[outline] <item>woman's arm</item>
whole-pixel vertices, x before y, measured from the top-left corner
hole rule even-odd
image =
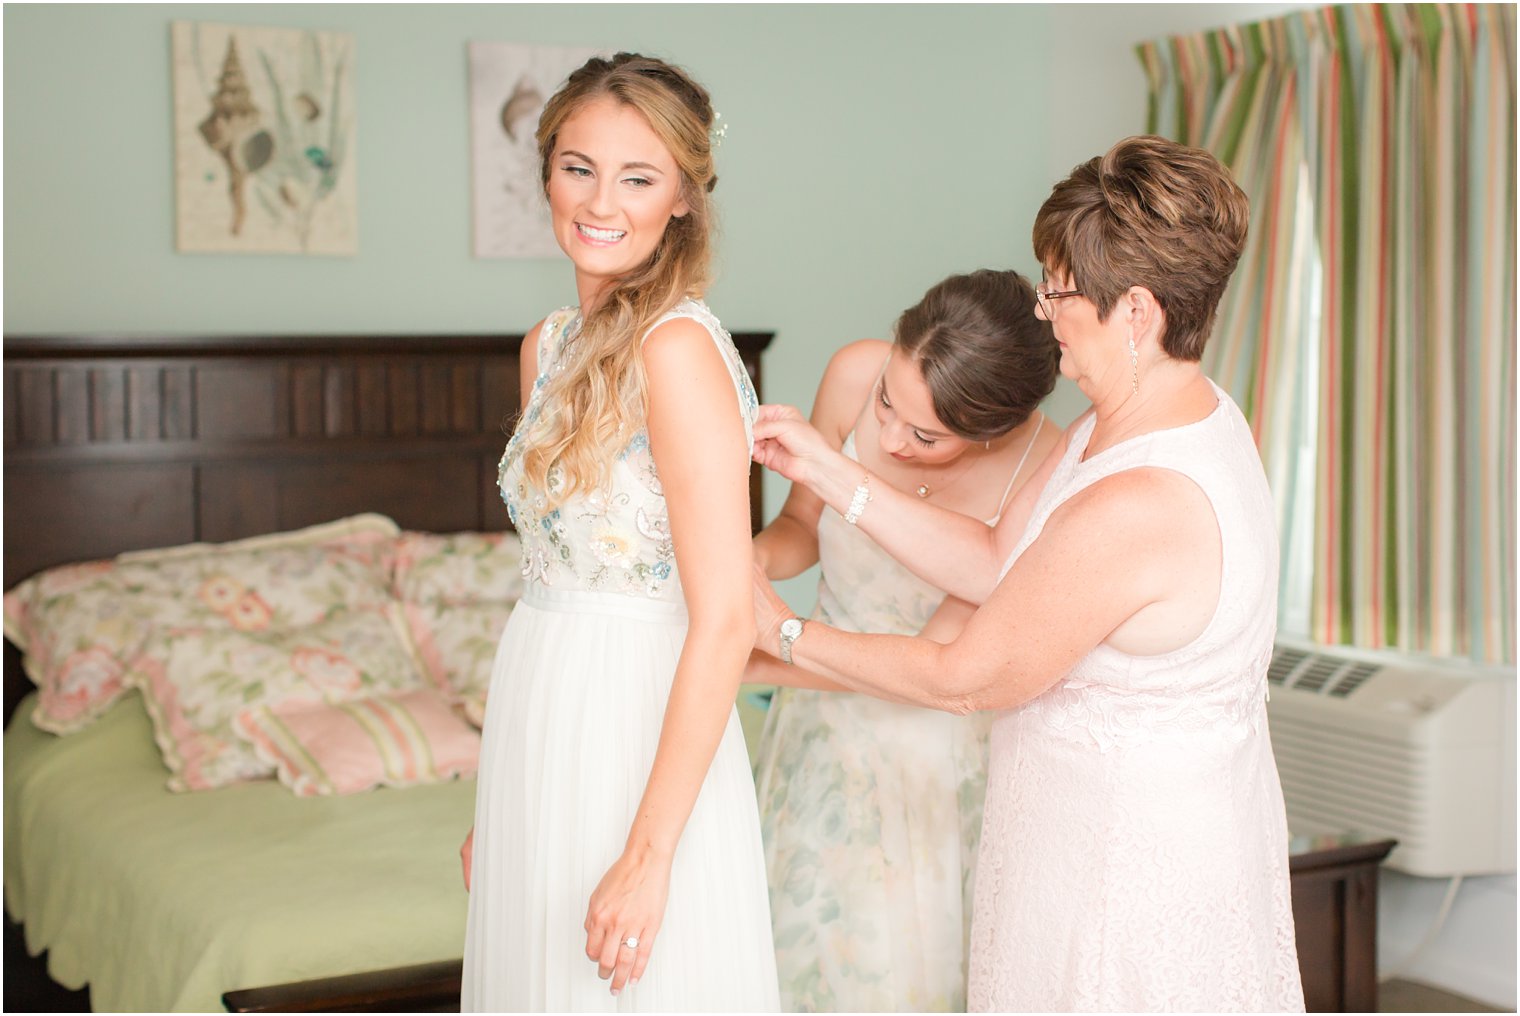
[[[888,354],[890,343],[868,339],[848,344],[833,355],[825,371],[814,400],[811,425],[834,451],[840,449],[869,393],[877,372]],[[793,483],[778,516],[753,539],[755,560],[772,580],[792,577],[818,562],[817,524],[824,505],[822,500],[804,485]]]
[[[774,685],[824,691],[848,692],[852,690],[844,685],[801,667],[787,664],[769,653],[757,648],[752,651],[743,681],[750,684]]]
[[[973,604],[952,596],[946,596],[920,632],[919,636],[944,644],[954,641],[958,637],[978,608]]]
[[[1018,542],[1034,502],[1067,447],[1064,434],[1028,482],[1024,484],[994,529],[974,518],[927,503],[872,476],[866,482],[870,497],[856,524],[890,555],[930,584],[973,604],[984,602],[996,585],[1001,567]],[[755,460],[813,492],[822,502],[844,515],[868,471],[830,447],[792,406],[763,406],[756,432]]]
[[[587,921],[587,956],[599,962],[603,978],[611,974],[613,994],[642,975],[662,922],[673,855],[729,718],[753,643],[752,566],[744,428],[729,369],[705,328],[689,318],[676,318],[655,329],[642,346],[649,391],[648,434],[667,506],[678,568],[685,594],[690,624],[677,665],[651,772],[623,852],[591,896]],[[619,946],[630,935],[639,939],[636,952]]]
[[[847,633],[810,621],[791,649],[796,662],[846,686],[880,697],[963,714],[976,710],[1013,708],[1049,688],[1089,652],[1142,610],[1184,605],[1189,609],[1173,613],[1172,629],[1159,632],[1164,644],[1146,647],[1156,653],[1185,644],[1201,631],[1213,609],[1201,610],[1199,575],[1218,574],[1218,537],[1208,500],[1188,479],[1163,470],[1139,469],[1116,474],[1090,486],[1060,507],[958,636],[943,644],[928,638]],[[779,642],[779,624],[792,614],[773,593],[757,609],[757,645],[765,650]],[[1213,543],[1204,537],[1204,527],[1212,531]],[[1212,602],[1218,599],[1217,577]]]
[[[854,689],[795,663],[787,664],[772,653],[779,650],[779,644],[769,645],[761,641],[750,657],[744,679],[746,683],[774,685],[825,691],[848,692]],[[919,635],[941,642],[949,641],[959,633],[976,608],[962,600],[946,596]],[[755,598],[757,632],[764,630],[772,615],[774,603],[779,602],[770,581],[757,564],[755,568]],[[917,704],[907,699],[896,699],[907,704]]]

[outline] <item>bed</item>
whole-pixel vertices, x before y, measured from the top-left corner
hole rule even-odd
[[[48,973],[67,990],[87,985],[98,1010],[207,1010],[227,1004],[240,1009],[423,1009],[456,1007],[465,900],[456,851],[472,815],[473,780],[455,780],[341,796],[299,797],[269,778],[185,793],[171,793],[145,696],[131,690],[85,728],[62,737],[43,732],[28,720],[36,700],[13,644],[5,649],[5,890],[8,915],[23,927],[27,953],[46,953]],[[406,534],[491,533],[509,526],[493,483],[505,432],[518,408],[517,336],[6,337],[4,365],[4,586],[58,565],[183,544],[232,542],[376,512]],[[756,385],[766,333],[734,335]],[[6,999],[21,987],[8,943]],[[759,472],[752,474],[752,522],[760,522]]]

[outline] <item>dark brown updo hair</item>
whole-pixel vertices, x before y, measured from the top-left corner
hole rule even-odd
[[[935,414],[950,431],[965,439],[982,442],[1001,435],[1022,424],[1054,388],[1060,354],[1049,323],[1035,317],[1036,297],[1031,283],[1017,272],[984,269],[947,278],[930,289],[920,302],[903,313],[895,326],[895,345],[914,358],[930,391]]]

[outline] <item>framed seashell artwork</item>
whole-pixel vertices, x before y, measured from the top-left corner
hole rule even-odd
[[[354,78],[355,40],[351,34],[183,21],[171,24],[176,184],[176,249],[182,252],[284,253],[347,256],[357,254],[357,210]]]
[[[488,42],[468,43],[471,142],[473,255],[478,258],[557,258],[563,254],[553,238],[539,172],[535,131],[543,106],[574,70],[594,55],[612,55],[610,50]]]

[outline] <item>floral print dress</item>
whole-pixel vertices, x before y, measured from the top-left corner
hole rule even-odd
[[[959,717],[852,694],[780,689],[772,701],[759,753],[757,774],[783,1009],[787,1011],[964,1011],[973,868],[978,848],[990,716]],[[825,509],[818,523],[821,572],[816,619],[844,631],[916,635],[945,595],[914,575],[836,513]],[[842,451],[855,458],[853,432]]]

